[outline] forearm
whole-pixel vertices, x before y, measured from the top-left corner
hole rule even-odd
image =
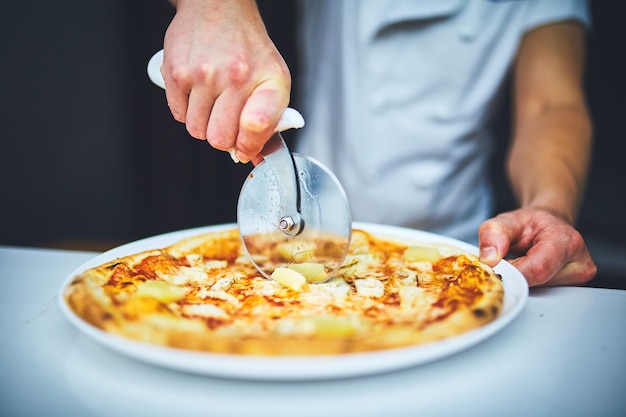
[[[255,10],[257,9],[256,0],[226,0],[228,1],[222,0],[167,0],[170,4],[176,8],[180,5],[184,4],[185,6],[189,4],[203,4],[208,5],[213,4],[216,6],[222,6],[227,7],[235,5],[244,5],[248,7],[251,6]]]
[[[168,0],[176,9],[177,14],[183,14],[187,16],[186,19],[187,23],[200,22],[199,24],[225,25],[231,23],[247,23],[245,25],[264,26],[255,0]],[[238,29],[245,29],[244,26]]]
[[[523,207],[542,207],[563,218],[571,224],[575,221],[584,191],[590,158],[591,146],[591,123],[582,88],[584,55],[584,32],[581,26],[574,22],[565,22],[538,27],[524,37],[516,63],[514,81],[514,136],[508,162],[508,172],[514,193]]]
[[[571,224],[575,222],[584,193],[591,152],[591,121],[587,110],[582,103],[575,105],[566,104],[545,107],[517,122],[508,162],[508,173],[514,193],[522,206],[542,207],[565,219]]]

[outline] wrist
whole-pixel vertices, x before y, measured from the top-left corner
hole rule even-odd
[[[564,193],[554,192],[556,193],[547,193],[537,197],[531,201],[522,204],[522,208],[527,208],[545,211],[550,213],[555,216],[561,218],[569,224],[574,225],[576,221],[578,213],[578,203]]]

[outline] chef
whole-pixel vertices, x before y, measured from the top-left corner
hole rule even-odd
[[[301,109],[307,128],[300,130],[299,151],[323,162],[338,176],[348,194],[354,220],[398,225],[436,232],[479,244],[481,260],[493,266],[507,255],[531,285],[581,284],[594,277],[597,269],[575,224],[585,187],[591,148],[591,123],[582,89],[585,31],[590,19],[584,0],[315,0],[299,2],[299,49],[302,58]],[[260,162],[260,151],[290,100],[291,80],[288,68],[267,33],[254,0],[179,0],[175,15],[165,35],[163,73],[168,103],[175,119],[186,124],[191,136],[207,140],[214,148],[232,152],[240,161]],[[513,95],[513,134],[506,167],[519,207],[507,213],[493,214],[492,191],[489,182],[489,160],[496,140],[489,128],[500,102],[503,83],[511,80]]]

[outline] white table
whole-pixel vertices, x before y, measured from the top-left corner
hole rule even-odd
[[[186,374],[138,362],[107,349],[79,332],[62,316],[57,300],[60,286],[69,273],[96,253],[37,249],[0,247],[0,336],[0,416],[25,416],[201,416],[386,416],[390,417],[413,416],[626,416],[626,291],[604,289],[567,287],[532,290],[526,308],[514,322],[491,338],[459,354],[428,364],[396,372],[355,379],[291,383],[241,381]]]

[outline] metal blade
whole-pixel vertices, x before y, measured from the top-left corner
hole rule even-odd
[[[290,153],[281,137],[277,133],[270,141],[263,152],[265,160],[250,173],[243,185],[238,202],[238,224],[243,244],[249,257],[260,272],[269,279],[276,267],[293,267],[297,265],[318,270],[323,266],[323,274],[317,273],[315,277],[307,276],[308,282],[324,282],[341,266],[347,252],[351,235],[351,216],[347,197],[337,178],[322,164],[309,157]]]

